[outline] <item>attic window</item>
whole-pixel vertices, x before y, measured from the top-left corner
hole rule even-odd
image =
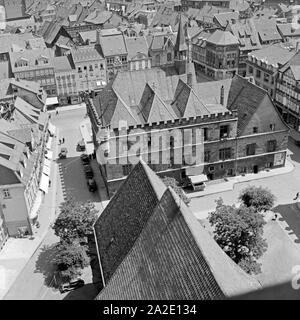
[[[10,155],[0,153],[0,157],[5,158],[3,159],[9,160],[10,159]]]

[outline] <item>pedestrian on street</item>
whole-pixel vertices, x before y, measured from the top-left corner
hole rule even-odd
[[[65,138],[62,138],[62,143],[64,143],[65,142]]]
[[[56,115],[58,115],[58,109],[56,109]]]
[[[299,192],[297,192],[295,198],[292,200],[297,200],[299,197]]]
[[[61,145],[61,139],[59,139],[59,145]]]
[[[275,213],[273,219],[271,220],[276,221],[278,216],[277,213]]]
[[[49,180],[49,189],[51,186],[51,180]]]

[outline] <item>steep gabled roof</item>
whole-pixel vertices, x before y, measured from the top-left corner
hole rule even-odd
[[[174,99],[171,104],[178,117],[182,118],[199,116],[210,113],[198,96],[197,96],[192,87],[191,87],[180,79],[179,81],[174,95]]]
[[[125,299],[147,300],[164,299],[170,300],[175,299],[197,299],[204,300],[221,299],[261,288],[259,283],[236,265],[217,244],[174,191],[170,188],[161,187],[151,206],[149,202],[153,193],[149,192],[147,196],[143,193],[145,186],[149,187],[149,181],[153,185],[163,183],[155,175],[149,168],[145,169],[146,164],[138,163],[117,194],[121,198],[128,194],[127,185],[135,186],[141,189],[138,194],[132,192],[129,199],[125,198],[126,201],[135,202],[139,201],[139,207],[143,207],[147,204],[147,209],[143,222],[136,230],[133,225],[129,228],[130,222],[127,217],[137,216],[137,208],[131,206],[119,207],[118,215],[119,221],[124,219],[124,227],[117,229],[113,220],[109,226],[110,232],[119,237],[117,230],[126,229],[126,238],[119,248],[122,257],[113,256],[119,262],[110,273],[109,281],[105,281],[106,285],[96,299],[102,300]],[[106,234],[100,234],[104,230],[105,224],[100,230],[102,214],[96,223],[95,228],[99,245],[105,240]],[[109,204],[114,207],[117,203],[121,204],[120,200],[114,197]],[[107,260],[102,257],[107,253],[101,250],[100,254],[101,262]],[[127,243],[128,237],[130,242],[125,253],[123,249]],[[143,180],[139,178],[141,170]],[[134,234],[133,240],[129,235]]]
[[[164,184],[153,171],[148,168],[142,161],[136,165],[102,213],[96,222],[94,226],[97,237],[98,248],[101,259],[102,270],[105,282],[107,283],[115,271],[122,262],[132,247],[153,211],[166,188]]]
[[[254,84],[250,82],[246,79],[236,75],[232,80],[228,98],[227,107],[230,111],[237,110],[238,112],[238,134],[241,134],[258,108],[261,104],[263,100],[268,94],[265,90]]]
[[[139,114],[142,121],[146,123],[151,123],[166,120],[176,119],[177,117],[172,108],[168,105],[163,102],[163,101],[150,85],[146,83],[144,91],[139,106],[140,111]]]

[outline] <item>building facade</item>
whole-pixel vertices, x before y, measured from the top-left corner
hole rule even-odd
[[[98,91],[105,87],[107,83],[107,73],[106,62],[100,51],[99,45],[92,45],[90,46],[81,46],[75,49],[71,49],[71,53],[77,75],[75,78],[75,82],[78,78],[77,89],[78,92],[85,92]]]
[[[252,77],[255,84],[261,87],[267,91],[274,100],[275,98],[275,93],[277,77],[279,68],[291,59],[295,52],[292,50],[287,49],[279,45],[274,45],[261,49],[248,54],[248,58],[246,62],[246,77]]]
[[[10,57],[12,72],[16,80],[17,79],[21,79],[38,82],[46,92],[48,96],[57,96],[53,60],[53,55],[50,49],[44,48],[45,49],[30,50],[26,50],[19,52],[10,52]]]
[[[300,51],[295,56],[290,59],[286,64],[279,69],[278,78],[277,77],[276,87],[275,102],[277,106],[279,111],[288,125],[297,131],[300,131],[300,74],[299,70],[300,62]]]

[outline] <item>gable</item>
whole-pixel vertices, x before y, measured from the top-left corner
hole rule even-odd
[[[256,110],[249,120],[247,124],[241,132],[241,135],[246,135],[253,134],[253,127],[258,127],[258,133],[267,132],[271,132],[270,125],[275,123],[275,131],[286,130],[288,129],[278,112],[276,108],[272,102],[271,98],[266,94]]]
[[[293,79],[295,79],[294,76],[293,72],[292,71],[290,66],[283,74],[288,77],[289,77]]]

